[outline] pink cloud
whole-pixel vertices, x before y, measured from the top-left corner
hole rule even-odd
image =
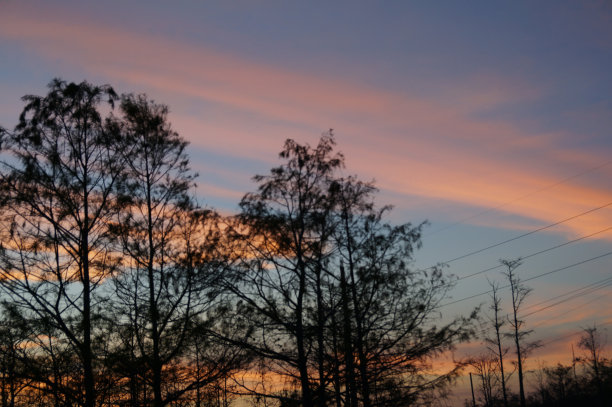
[[[150,90],[171,100],[192,99],[218,113],[218,118],[180,111],[172,116],[176,128],[198,146],[238,157],[274,157],[284,137],[306,138],[315,142],[319,132],[310,133],[309,129],[336,127],[341,149],[346,152],[350,172],[356,171],[366,178],[376,178],[381,189],[479,207],[499,207],[505,212],[535,219],[545,225],[612,201],[612,190],[608,184],[586,185],[576,178],[550,188],[559,181],[559,168],[587,168],[605,160],[606,151],[598,154],[560,149],[556,144],[559,134],[528,134],[509,121],[474,119],[474,111],[538,96],[535,89],[491,77],[486,79],[488,87],[475,91],[464,85],[449,88],[445,102],[354,83],[337,78],[323,78],[259,63],[209,49],[82,22],[79,18],[57,17],[44,11],[26,13],[15,11],[8,17],[0,18],[0,33],[50,59],[63,61],[65,65],[75,64],[94,74],[138,88]],[[584,234],[612,225],[612,210],[606,209],[562,226],[563,233]],[[608,180],[612,174],[611,166],[598,169]],[[230,191],[209,190],[214,194],[233,196]],[[526,153],[539,156],[538,162],[526,157]],[[256,120],[236,120],[236,117],[252,117]],[[567,169],[563,175],[573,175]]]

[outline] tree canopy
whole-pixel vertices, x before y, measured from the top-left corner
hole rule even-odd
[[[331,131],[323,135],[315,147],[288,139],[279,155],[281,163],[267,174],[254,176],[255,191],[243,196],[238,214],[226,218],[198,203],[185,139],[175,132],[168,120],[168,108],[141,95],[117,94],[111,87],[55,80],[51,82],[46,96],[24,96],[25,107],[13,132],[1,128],[0,283],[2,310],[0,366],[3,407],[24,405],[55,406],[204,406],[225,404],[240,395],[264,406],[404,406],[426,404],[432,395],[450,383],[460,366],[441,372],[431,368],[436,357],[471,337],[473,316],[442,320],[439,305],[453,283],[441,268],[415,269],[413,259],[420,245],[424,222],[396,224],[387,220],[391,207],[377,204],[375,184],[345,174],[345,163]]]

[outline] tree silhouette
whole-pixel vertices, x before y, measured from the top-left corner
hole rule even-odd
[[[30,383],[27,364],[27,360],[32,358],[28,355],[29,351],[25,345],[31,337],[32,331],[30,327],[12,304],[4,303],[2,306],[2,313],[0,321],[0,394],[2,407],[14,407],[21,393],[27,388]]]
[[[110,86],[94,86],[86,82],[75,84],[57,80],[51,82],[47,96],[25,96],[26,104],[14,132],[2,131],[2,148],[12,156],[2,163],[2,246],[0,263],[1,283],[13,302],[33,319],[42,319],[61,337],[57,340],[69,346],[80,361],[80,370],[74,378],[77,388],[84,391],[76,396],[84,406],[94,407],[96,398],[96,356],[91,341],[97,327],[91,325],[98,305],[94,296],[102,281],[114,271],[117,262],[110,251],[106,225],[117,208],[112,193],[122,173],[121,140],[108,130],[100,111],[103,104],[112,107],[117,96]]]
[[[604,358],[602,354],[604,345],[604,340],[601,333],[598,329],[596,325],[592,327],[583,328],[583,334],[578,343],[578,347],[586,352],[586,356],[579,359],[586,367],[589,380],[600,405],[605,405],[605,400],[610,401],[612,392],[610,387],[612,383],[610,380],[610,362]],[[608,374],[606,376],[606,369]]]
[[[228,288],[233,293],[236,303],[236,319],[247,331],[243,346],[269,362],[270,370],[299,383],[301,400],[304,406],[314,406],[311,369],[311,349],[317,349],[313,341],[322,328],[316,324],[320,314],[318,310],[324,307],[320,293],[322,263],[331,251],[329,230],[327,226],[331,213],[329,193],[334,171],[342,166],[342,157],[332,155],[333,140],[327,136],[313,149],[288,139],[280,156],[288,162],[272,170],[270,176],[256,176],[255,181],[259,183],[258,192],[245,195],[241,203],[242,211],[234,240],[242,244],[238,248],[241,260],[237,265],[233,280],[228,282]],[[322,363],[319,347],[319,356],[315,365]],[[319,377],[320,382],[327,379]]]
[[[504,367],[504,359],[508,351],[508,348],[504,346],[502,329],[505,323],[504,319],[501,315],[502,311],[501,304],[501,299],[498,294],[499,289],[499,285],[493,282],[489,282],[491,289],[491,302],[490,309],[492,310],[493,314],[489,321],[495,331],[494,336],[485,338],[489,350],[495,357],[499,379],[499,383],[501,388],[504,407],[508,407],[508,394],[506,381],[509,376]]]
[[[437,306],[450,286],[440,270],[416,271],[409,268],[413,250],[420,245],[420,226],[414,227],[409,224],[392,226],[382,219],[389,208],[376,209],[373,201],[374,187],[353,177],[343,178],[338,174],[343,166],[343,156],[333,152],[334,138],[328,133],[313,148],[288,139],[280,156],[286,163],[272,169],[269,176],[255,176],[259,191],[245,195],[241,203],[242,211],[234,228],[239,260],[228,284],[236,304],[234,317],[244,329],[244,342],[237,343],[264,360],[270,371],[296,384],[299,391],[296,395],[303,406],[408,405],[427,389],[434,389],[447,382],[454,372],[430,376],[425,375],[430,358],[450,348],[457,341],[468,338],[470,324],[465,320],[455,320],[438,328],[435,324]]]
[[[392,225],[383,220],[390,207],[377,208],[374,201],[375,187],[371,184],[349,177],[337,181],[338,221],[334,236],[337,254],[328,264],[329,273],[342,283],[345,268],[349,297],[341,296],[341,303],[348,299],[350,312],[340,316],[350,328],[351,336],[345,343],[351,346],[350,357],[345,360],[346,377],[351,377],[354,367],[359,387],[358,401],[363,405],[409,405],[412,400],[420,400],[426,391],[442,387],[457,370],[452,370],[443,374],[432,374],[429,369],[431,358],[451,348],[458,341],[467,339],[471,332],[469,319],[460,318],[439,326],[437,308],[451,286],[450,282],[437,267],[427,270],[414,270],[411,266],[414,250],[420,247],[421,225],[415,227],[410,224]],[[350,366],[351,359],[356,360],[356,366]]]
[[[540,346],[538,342],[525,342],[525,338],[534,331],[524,329],[525,321],[518,317],[522,304],[531,291],[531,289],[523,284],[515,271],[521,264],[521,259],[514,260],[501,260],[501,263],[505,266],[507,270],[505,274],[509,281],[512,304],[512,314],[509,318],[509,322],[513,333],[507,334],[513,338],[517,357],[516,361],[517,367],[519,386],[519,395],[521,407],[525,407],[526,403],[524,384],[524,373],[523,369],[526,358],[530,351]]]
[[[153,406],[160,407],[176,401],[227,374],[236,365],[235,354],[225,349],[215,348],[216,358],[202,346],[208,344],[206,326],[211,325],[205,316],[217,303],[219,277],[223,264],[220,260],[217,246],[219,239],[218,217],[214,211],[199,209],[191,196],[195,174],[190,171],[188,158],[185,152],[186,142],[172,130],[167,120],[167,107],[148,100],[143,96],[126,95],[122,97],[120,106],[121,118],[115,122],[114,126],[130,147],[123,151],[126,167],[124,181],[120,193],[125,207],[118,214],[113,230],[120,241],[123,260],[121,271],[114,280],[116,299],[113,305],[115,323],[121,325],[119,354],[129,356],[117,359],[118,365],[129,375],[130,381],[139,380],[151,388]],[[191,355],[198,358],[197,372],[193,370]],[[133,383],[131,393],[134,398],[137,392]],[[198,345],[196,355],[188,354]],[[207,364],[203,363],[202,356],[208,356]]]
[[[228,404],[233,394],[248,393],[256,404],[353,407],[402,406],[431,403],[457,373],[459,365],[443,373],[431,371],[432,359],[472,336],[472,316],[441,321],[440,303],[452,285],[440,267],[415,270],[412,257],[421,244],[422,224],[394,224],[386,220],[391,207],[376,205],[374,184],[343,175],[344,157],[336,151],[331,130],[314,147],[287,139],[280,155],[282,163],[265,176],[256,176],[257,191],[244,195],[238,216],[223,218],[213,210],[200,207],[194,198],[195,175],[190,168],[186,142],[170,127],[167,108],[140,95],[117,96],[112,87],[70,83],[58,79],[51,82],[47,96],[25,96],[26,105],[13,132],[0,128],[1,163],[0,176],[0,285],[4,307],[0,325],[0,391],[3,407],[20,405],[87,406],[195,405]]]

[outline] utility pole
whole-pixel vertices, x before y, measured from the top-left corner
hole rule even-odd
[[[472,406],[475,407],[476,407],[474,391],[473,385],[472,374],[470,371],[469,375],[470,379],[471,392],[472,398]]]

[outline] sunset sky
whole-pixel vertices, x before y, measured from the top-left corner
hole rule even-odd
[[[144,93],[170,107],[173,127],[191,143],[188,152],[198,174],[200,201],[227,214],[236,213],[241,195],[255,188],[250,178],[280,163],[276,155],[287,137],[315,145],[321,133],[333,127],[339,150],[346,155],[347,173],[374,180],[380,189],[378,203],[395,205],[389,219],[396,223],[430,221],[414,266],[423,268],[449,260],[447,271],[459,277],[480,273],[458,281],[447,303],[488,291],[487,279],[504,283],[497,260],[528,257],[518,271],[523,280],[552,272],[526,282],[534,290],[526,303],[527,324],[546,345],[535,353],[530,364],[568,362],[580,328],[596,324],[612,334],[612,3],[605,1],[410,1],[94,1],[33,1],[0,0],[0,125],[11,129],[16,123],[25,93],[43,95],[51,78],[112,84],[118,92]],[[489,299],[486,294],[442,308],[444,315],[458,315]],[[505,306],[510,295],[502,289]]]

